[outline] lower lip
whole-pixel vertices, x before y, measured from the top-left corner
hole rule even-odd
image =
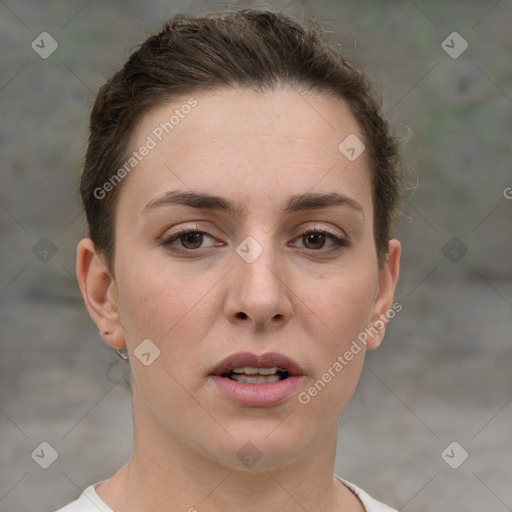
[[[210,377],[223,395],[234,402],[247,407],[269,407],[278,405],[283,402],[296,392],[304,376],[290,376],[285,379],[272,383],[254,384],[240,383],[234,380],[224,377],[214,375]]]

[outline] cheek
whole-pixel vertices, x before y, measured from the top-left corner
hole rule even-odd
[[[360,268],[348,267],[335,276],[331,276],[322,282],[312,283],[306,296],[308,300],[304,303],[310,307],[317,316],[322,329],[335,347],[341,349],[370,324],[372,309],[378,287],[378,272],[370,267]]]
[[[157,348],[158,358],[152,372],[151,380],[157,378],[155,370],[159,369],[161,383],[147,381],[145,385],[162,387],[178,398],[183,390],[176,383],[187,384],[187,387],[194,388],[199,384],[201,379],[191,379],[190,368],[201,368],[205,341],[221,313],[219,306],[222,302],[218,289],[218,277],[201,272],[188,275],[182,271],[178,272],[170,263],[164,265],[155,261],[150,265],[146,261],[145,265],[133,265],[131,273],[126,266],[120,277],[123,287],[119,293],[121,319],[129,352],[137,356],[137,349],[143,340],[149,339]],[[147,373],[144,367],[135,359],[133,369],[134,373],[139,373],[141,383],[145,381]]]
[[[205,291],[209,289],[207,280],[197,276],[193,279],[187,279],[169,270],[167,274],[161,271],[150,270],[158,267],[146,264],[144,271],[125,272],[120,280],[124,286],[119,292],[119,300],[122,324],[125,331],[126,343],[132,356],[132,369],[136,382],[135,386],[144,396],[144,400],[157,416],[173,409],[179,409],[185,405],[191,409],[190,397],[185,389],[190,388],[190,368],[195,368],[202,341],[209,328],[212,306],[207,304],[208,296],[204,297]],[[153,353],[158,355],[147,367],[140,356],[143,346],[153,359]],[[148,348],[147,338],[152,341]]]
[[[329,279],[330,285],[324,284],[315,288],[310,288],[308,305],[316,315],[308,315],[311,331],[309,352],[315,354],[315,364],[314,373],[303,391],[297,398],[300,405],[307,413],[322,417],[326,422],[335,421],[347,405],[357,385],[364,361],[365,347],[358,339],[358,335],[369,326],[377,283],[377,272],[369,270],[367,266],[366,270],[351,271],[342,276],[338,275],[336,279]]]
[[[181,278],[179,274],[171,273],[167,275],[159,271],[150,270],[148,264],[145,271],[138,273],[126,274],[123,282],[124,286],[119,295],[122,322],[127,332],[127,343],[133,345],[138,339],[150,338],[158,345],[165,345],[183,331],[189,321],[189,317],[194,315],[194,311],[201,302],[204,291],[208,284],[198,276],[192,280]]]

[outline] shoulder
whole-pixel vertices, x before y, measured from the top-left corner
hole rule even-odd
[[[337,475],[333,475],[342,482],[359,498],[366,510],[366,512],[397,512],[397,511],[382,503],[374,499],[368,494],[364,491],[352,483],[342,478]]]
[[[97,494],[95,488],[102,482],[99,482],[86,488],[77,500],[72,502],[55,512],[113,512],[111,508],[106,505]]]
[[[111,508],[106,505],[97,494],[95,488],[102,482],[99,482],[86,488],[77,500],[56,511],[57,512],[113,512]],[[367,512],[397,512],[397,511],[374,499],[364,491],[352,483],[336,475],[333,475],[339,480],[345,484],[361,501]]]

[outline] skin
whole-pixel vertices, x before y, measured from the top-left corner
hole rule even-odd
[[[364,348],[305,406],[294,396],[276,407],[244,407],[226,400],[207,377],[212,367],[227,356],[238,351],[283,353],[303,366],[305,376],[299,391],[306,391],[347,350],[358,334],[390,310],[399,273],[400,243],[391,239],[385,264],[379,269],[374,241],[370,174],[365,152],[352,163],[337,148],[349,133],[363,137],[344,100],[280,89],[264,94],[243,89],[223,89],[194,95],[198,104],[135,168],[122,184],[116,211],[116,251],[112,276],[102,255],[88,237],[78,244],[77,274],[86,305],[106,343],[114,347],[127,346],[133,375],[134,444],[131,459],[111,478],[97,488],[98,495],[116,512],[189,510],[206,511],[363,511],[361,503],[349,489],[333,478],[338,419],[351,398],[362,370]],[[240,202],[245,209],[240,215],[179,205],[146,206],[171,190],[205,192]],[[284,214],[281,209],[290,195],[309,193],[340,193],[358,202],[362,210],[343,205]],[[188,98],[152,109],[138,125],[133,142],[134,150],[142,146],[153,129]],[[253,263],[246,263],[235,250],[248,235],[256,239],[264,251]],[[160,350],[160,356],[147,367],[133,353],[142,340],[149,338]],[[248,469],[236,455],[250,441],[262,456],[257,464]],[[199,240],[184,237],[166,245],[162,241],[183,226],[208,233]],[[321,228],[351,243],[338,249],[329,237],[310,240],[301,233]],[[367,350],[379,346],[384,335],[385,328],[368,341]],[[172,252],[170,246],[187,252]]]

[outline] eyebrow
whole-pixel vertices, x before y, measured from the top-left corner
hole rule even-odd
[[[149,202],[142,211],[143,214],[147,211],[158,207],[179,204],[188,206],[199,209],[227,212],[235,216],[242,216],[245,210],[244,206],[240,203],[223,197],[209,194],[191,191],[182,191],[177,190],[167,192],[163,195]],[[306,193],[291,196],[285,204],[283,211],[284,214],[288,214],[308,210],[312,210],[326,208],[334,206],[346,206],[359,212],[364,219],[364,211],[360,203],[352,198],[338,193],[333,192],[328,194],[314,193]]]

